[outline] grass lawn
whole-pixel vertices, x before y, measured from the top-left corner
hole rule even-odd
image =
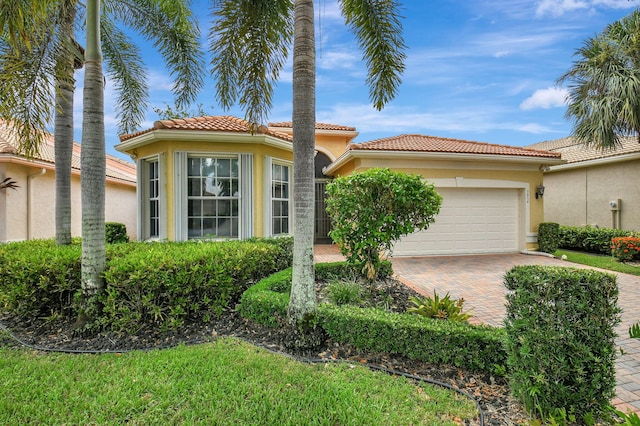
[[[337,425],[411,424],[448,425],[461,424],[461,420],[474,417],[477,413],[473,402],[449,390],[427,385],[417,385],[406,379],[371,371],[364,367],[345,364],[305,364],[284,356],[277,355],[234,338],[220,338],[213,343],[162,350],[122,354],[84,355],[47,354],[21,349],[0,348],[0,424],[156,424]]]
[[[620,262],[612,256],[607,256],[564,250],[557,250],[554,254],[555,256],[560,257],[565,254],[568,261],[617,272],[625,273],[640,276],[640,266],[632,265]]]

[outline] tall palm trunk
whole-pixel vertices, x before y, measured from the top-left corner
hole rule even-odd
[[[56,177],[55,214],[56,243],[60,245],[66,245],[71,243],[71,165],[73,145],[73,107],[74,85],[74,65],[75,61],[73,57],[63,57],[58,62],[59,71],[56,83],[57,88],[56,95],[54,146]],[[69,42],[74,39],[75,4],[75,0],[71,0],[66,7],[61,28]]]
[[[313,0],[296,0],[294,16],[293,81],[293,114],[292,119],[294,162],[294,238],[292,287],[289,308],[289,320],[297,323],[316,310],[316,298],[314,290],[314,252],[313,248],[314,228],[314,166],[315,132],[315,39]]]
[[[106,164],[104,122],[104,83],[102,71],[102,59],[100,43],[100,0],[88,0],[86,5],[87,23],[87,37],[85,57],[85,76],[84,83],[81,164],[82,235],[82,289],[86,305],[84,314],[90,318],[96,313],[97,303],[96,297],[103,288],[103,274],[106,262],[105,249],[105,206]]]

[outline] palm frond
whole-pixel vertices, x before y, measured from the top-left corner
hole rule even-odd
[[[640,12],[636,11],[629,16],[611,24],[600,34],[586,40],[574,55],[578,58],[569,69],[557,82],[568,84],[568,105],[566,117],[573,122],[573,133],[580,142],[605,150],[617,148],[621,143],[621,137],[640,134],[640,56]]]
[[[369,88],[369,94],[375,108],[380,110],[391,100],[396,96],[405,67],[406,51],[407,47],[402,36],[402,28],[399,3],[393,0],[370,1],[366,0],[340,0],[341,11],[349,28],[354,34],[363,53],[363,57],[368,70],[367,84]]]
[[[189,0],[112,0],[105,2],[106,11],[112,16],[137,31],[148,40],[152,41],[162,56],[174,81],[173,91],[176,97],[175,101],[178,106],[183,107],[193,102],[204,85],[204,72],[205,68],[204,55],[199,42],[200,31],[196,19],[191,12]]]
[[[213,54],[212,64],[212,73],[216,81],[217,100],[224,108],[228,108],[237,102],[245,112],[245,118],[252,126],[253,131],[259,125],[267,122],[272,103],[272,94],[278,78],[287,58],[293,35],[293,2],[289,0],[221,0],[214,10],[215,21],[209,35],[209,47]]]
[[[129,133],[135,131],[143,120],[148,105],[149,89],[140,50],[123,31],[113,25],[113,21],[106,19],[101,20],[102,46],[107,75],[114,84],[117,95],[116,104],[116,110],[119,126],[119,133]]]

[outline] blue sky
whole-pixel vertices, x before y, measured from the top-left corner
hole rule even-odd
[[[405,74],[397,97],[379,112],[372,108],[365,83],[366,71],[357,44],[344,25],[336,0],[315,1],[317,34],[317,122],[355,126],[360,133],[355,141],[360,142],[407,133],[412,133],[518,146],[564,137],[571,132],[571,123],[565,119],[565,89],[556,85],[556,80],[571,67],[575,52],[587,38],[601,32],[606,25],[631,13],[640,4],[632,0],[422,0],[402,1],[405,37],[408,48]],[[149,72],[148,82],[151,88],[150,109],[141,129],[149,128],[158,117],[151,109],[173,103],[170,78],[152,47],[141,42]],[[291,121],[291,67],[289,61],[276,87],[270,121]],[[105,110],[107,153],[128,159],[112,147],[119,142],[110,86],[107,81]],[[224,110],[215,103],[214,81],[209,76],[198,100],[209,114],[245,116],[239,109]],[[207,0],[194,0],[194,8],[199,17],[204,46],[211,18]],[[82,76],[79,72],[76,96],[76,139],[80,141]]]

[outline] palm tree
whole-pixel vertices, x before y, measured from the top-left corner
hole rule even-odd
[[[22,142],[21,151],[28,156],[35,155],[42,140],[42,130],[49,122],[55,104],[56,206],[56,239],[59,244],[68,244],[71,239],[71,208],[70,189],[71,155],[73,143],[73,70],[82,66],[82,50],[74,39],[74,26],[79,2],[75,0],[40,0],[33,2],[14,2],[0,8],[0,27],[6,35],[4,44],[0,42],[0,116],[13,123],[18,130]],[[145,73],[140,51],[114,23],[121,22],[153,41],[163,55],[175,79],[176,104],[183,106],[191,102],[203,85],[202,73],[204,66],[198,40],[198,31],[188,8],[188,0],[157,1],[137,0],[130,1],[107,0],[102,3],[101,17],[101,42],[107,65],[107,72],[115,83],[118,100],[118,112],[120,120],[120,131],[124,133],[134,131],[142,119],[147,106],[148,90],[144,77]],[[26,15],[41,17],[39,21],[23,22],[17,18]],[[49,89],[55,85],[55,93]],[[22,14],[15,10],[22,8]]]
[[[104,80],[102,72],[102,47],[107,59],[107,72],[114,79],[117,92],[121,132],[132,132],[144,116],[148,88],[145,82],[140,52],[113,23],[119,21],[141,32],[146,38],[154,40],[175,78],[176,105],[185,105],[192,102],[203,83],[202,72],[204,67],[198,41],[198,30],[188,7],[188,0],[106,0],[103,4],[98,0],[86,3],[86,27],[87,35],[83,125],[83,147],[81,156],[82,178],[82,283],[89,316],[92,312],[91,302],[102,287],[102,273],[105,265],[104,210],[105,171],[104,110]],[[0,7],[0,89],[0,115],[11,123],[21,132],[22,151],[29,155],[36,153],[42,136],[41,130],[49,122],[53,104],[66,121],[72,118],[73,59],[77,58],[79,49],[73,38],[73,17],[80,2],[72,0],[37,0],[34,4],[46,4],[35,12],[25,3],[21,13]],[[33,26],[16,19],[28,12],[34,12]],[[63,150],[72,150],[72,134],[60,144]],[[55,97],[50,89],[56,83]],[[33,31],[19,30],[26,26]]]
[[[313,0],[220,0],[215,13],[217,19],[210,31],[210,49],[214,55],[212,62],[213,73],[216,78],[217,97],[222,107],[229,107],[237,102],[245,110],[246,118],[256,131],[261,123],[265,123],[272,104],[271,99],[273,88],[285,61],[293,36],[293,114],[292,118],[294,162],[294,245],[293,276],[289,314],[290,323],[294,324],[313,315],[317,309],[314,290],[313,243],[314,198],[313,161],[315,142],[315,36]],[[368,69],[367,83],[370,88],[370,97],[376,109],[382,109],[396,94],[404,68],[405,48],[399,16],[399,4],[393,0],[368,1],[364,0],[339,0],[346,23],[355,34]]]
[[[567,118],[573,121],[573,135],[582,143],[604,149],[614,149],[620,145],[622,136],[633,135],[640,137],[640,10],[636,10],[628,16],[607,26],[602,33],[586,40],[583,46],[574,53],[578,58],[569,70],[558,81],[562,83],[567,82],[569,87]]]

